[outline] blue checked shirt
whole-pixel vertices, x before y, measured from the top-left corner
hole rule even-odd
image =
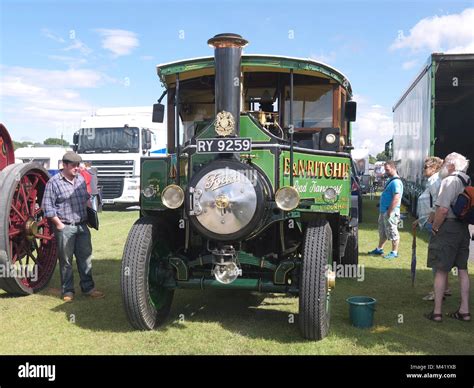
[[[48,181],[46,186],[42,202],[42,206],[45,216],[51,218],[57,216],[62,222],[69,223],[77,223],[87,221],[87,202],[90,198],[84,178],[79,174],[75,177],[73,183],[70,182],[59,172]]]

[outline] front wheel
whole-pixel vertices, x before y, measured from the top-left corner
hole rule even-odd
[[[174,293],[172,289],[165,288],[164,283],[170,270],[166,258],[169,252],[169,239],[166,235],[166,228],[158,223],[152,217],[145,217],[140,219],[131,228],[124,250],[122,262],[121,283],[122,299],[129,322],[135,328],[141,330],[151,330],[157,328],[165,322],[169,314]]]
[[[312,340],[320,340],[328,335],[330,319],[330,292],[328,280],[328,265],[332,263],[332,231],[329,224],[326,220],[320,220],[309,223],[306,229],[304,238],[303,259],[301,267],[299,299],[299,322],[300,330],[304,338]]]

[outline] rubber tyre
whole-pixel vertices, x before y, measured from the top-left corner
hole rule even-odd
[[[343,257],[341,260],[341,264],[346,265],[358,265],[359,260],[358,241],[358,227],[354,227],[350,233],[348,237],[347,243],[345,248],[345,252]]]
[[[162,325],[168,318],[174,293],[174,290],[160,288],[160,296],[158,301],[153,302],[153,285],[150,281],[149,275],[151,266],[162,258],[157,256],[156,251],[157,245],[160,251],[168,251],[167,243],[169,236],[166,235],[166,225],[157,222],[155,217],[144,217],[136,221],[129,233],[123,252],[121,276],[121,290],[123,303],[129,322],[135,329],[144,330],[153,330]]]
[[[317,220],[309,223],[305,231],[303,251],[303,259],[300,271],[299,314],[299,325],[302,336],[307,339],[312,340],[320,340],[327,336],[329,329],[330,318],[329,301],[329,296],[326,273],[328,264],[332,264],[332,232],[329,223],[325,220]]]

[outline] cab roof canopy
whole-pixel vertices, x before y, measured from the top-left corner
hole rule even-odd
[[[332,67],[326,64],[310,59],[271,55],[247,54],[242,54],[242,72],[274,72],[289,73],[291,68],[295,74],[299,74],[329,79],[330,83],[335,83],[344,87],[350,96],[352,96],[352,89],[349,81],[345,75]],[[158,75],[164,87],[169,89],[176,81],[176,74],[179,73],[180,80],[192,79],[204,76],[214,75],[214,57],[200,57],[172,62],[158,65],[157,70]]]

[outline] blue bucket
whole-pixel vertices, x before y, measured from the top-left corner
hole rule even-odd
[[[363,296],[354,296],[345,300],[349,305],[349,313],[351,322],[353,326],[360,328],[369,328],[373,326],[373,322],[375,309],[376,299],[371,297]]]

